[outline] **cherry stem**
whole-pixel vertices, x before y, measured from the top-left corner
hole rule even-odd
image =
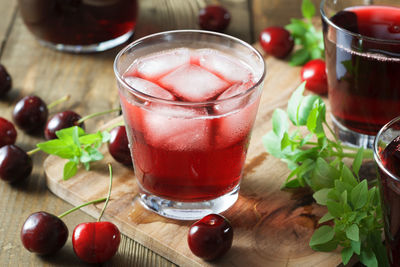
[[[113,109],[106,111],[94,113],[83,117],[76,122],[79,124],[87,120],[88,119],[99,116],[111,113],[116,111],[120,111],[122,109],[120,108],[117,108]]]
[[[70,99],[70,95],[67,95],[47,105],[47,108],[50,109],[57,105]]]
[[[125,125],[124,121],[119,121],[121,122],[118,122],[112,125],[105,130],[108,132],[109,132],[116,127],[120,126],[124,126]]]
[[[31,150],[27,152],[26,152],[28,156],[30,156],[34,154],[39,151],[40,151],[40,148],[36,148]]]
[[[105,198],[101,198],[99,199],[93,200],[83,204],[75,207],[65,212],[58,216],[59,219],[60,217],[60,219],[69,214],[83,207],[93,204],[105,201],[107,199]]]
[[[101,219],[107,206],[111,195],[112,185],[113,174],[112,171],[112,167],[110,163],[108,163],[109,170],[110,176],[109,188],[108,193],[105,204],[104,205],[99,217],[97,221],[98,222],[100,222]]]

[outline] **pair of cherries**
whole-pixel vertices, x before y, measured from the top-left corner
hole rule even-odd
[[[121,237],[119,229],[113,223],[105,221],[100,221],[110,199],[112,184],[112,169],[109,163],[110,179],[108,194],[107,198],[102,198],[88,202],[72,209],[58,216],[42,211],[33,213],[27,218],[22,227],[20,235],[21,240],[25,248],[31,252],[41,255],[46,255],[53,254],[60,250],[66,243],[68,236],[68,228],[61,219],[63,217],[85,206],[101,202],[106,201],[101,212],[97,222],[90,222],[78,224],[75,228],[72,235],[72,243],[75,254],[82,260],[89,263],[102,263],[112,258],[117,252],[120,242]]]

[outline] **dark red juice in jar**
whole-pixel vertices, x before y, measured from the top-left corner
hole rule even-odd
[[[31,32],[39,39],[53,44],[76,45],[91,45],[111,40],[132,32],[136,24],[137,8],[137,0],[19,0],[19,8],[25,23]]]
[[[369,135],[375,135],[383,125],[400,114],[400,8],[380,6],[359,6],[348,8],[339,12],[329,20],[342,30],[327,26],[327,22],[323,19],[323,23],[329,90],[329,96],[332,113],[336,120],[345,127],[356,132]]]
[[[146,94],[169,100],[174,100],[178,105],[144,102],[140,107],[128,98],[133,97],[120,92],[121,102],[130,140],[135,169],[135,174],[143,190],[166,199],[190,202],[214,199],[233,191],[240,181],[247,151],[251,129],[253,125],[259,102],[259,92],[254,92],[246,97],[226,103],[193,107],[178,104],[219,100],[225,99],[245,92],[254,85],[252,70],[235,59],[213,49],[198,49],[178,48],[152,55],[133,63],[130,69],[124,76],[125,81],[133,88]],[[230,70],[236,68],[236,72]]]
[[[400,266],[400,180],[396,180],[380,169],[379,168],[380,174],[381,197],[383,202],[383,211],[385,223],[385,231],[386,241],[385,239],[391,266],[396,267]],[[392,141],[380,154],[381,161],[386,169],[398,177],[400,177],[400,136]]]

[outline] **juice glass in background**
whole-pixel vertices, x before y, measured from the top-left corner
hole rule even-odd
[[[265,66],[262,56],[249,44],[230,36],[212,32],[191,30],[158,33],[138,40],[123,49],[115,58],[114,69],[118,83],[121,102],[137,180],[140,190],[140,200],[145,207],[165,217],[184,220],[192,220],[200,218],[210,213],[220,213],[233,205],[237,198],[252,127],[256,116],[265,74]]]
[[[396,0],[376,0],[372,1],[360,0],[322,0],[321,5],[321,11],[324,39],[330,103],[332,116],[336,132],[340,139],[350,145],[372,148],[374,137],[382,126],[394,118],[400,115],[400,2]]]
[[[390,265],[394,267],[400,266],[400,117],[397,117],[384,126],[377,134],[374,145],[374,157],[378,167],[380,192],[381,192],[382,207],[384,219],[385,239]]]
[[[117,46],[125,42],[132,36],[136,24],[137,10],[138,9],[137,0],[18,0],[19,8],[24,22],[30,31],[39,41],[43,45],[59,50],[71,52],[95,52],[107,50]]]

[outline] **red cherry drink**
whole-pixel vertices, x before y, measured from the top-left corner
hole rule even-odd
[[[400,114],[400,8],[384,6],[355,6],[341,11],[329,19],[332,24],[328,23],[327,19],[323,19],[324,37],[326,56],[330,103],[333,116],[336,121],[348,129],[362,134],[374,136],[384,124]]]
[[[140,107],[130,104],[129,95],[121,94],[122,105],[128,126],[128,135],[131,139],[131,152],[133,156],[136,176],[144,190],[167,199],[183,201],[199,201],[212,199],[230,192],[239,185],[251,131],[259,101],[257,96],[246,97],[229,103],[217,103],[219,101],[245,92],[255,84],[254,75],[249,66],[226,54],[212,49],[198,49],[178,48],[150,55],[135,61],[124,75],[125,81],[135,89],[162,99],[175,101],[181,104],[217,100],[213,107],[201,105],[194,108],[182,106],[164,106],[149,102]]]

